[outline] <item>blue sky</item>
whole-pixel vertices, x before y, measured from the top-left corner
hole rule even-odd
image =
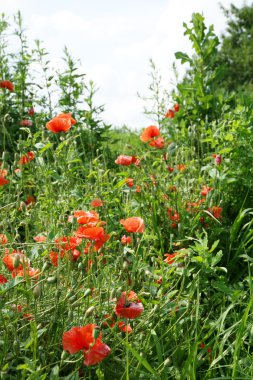
[[[146,126],[152,121],[143,115],[143,102],[137,96],[137,91],[142,95],[148,95],[149,75],[150,70],[149,63],[150,57],[154,60],[162,75],[164,86],[170,91],[174,77],[172,65],[175,60],[174,55],[176,51],[190,51],[189,43],[183,35],[184,31],[182,24],[189,21],[193,12],[200,12],[204,14],[207,25],[214,24],[215,31],[218,35],[225,30],[225,19],[219,7],[219,1],[213,0],[68,0],[0,0],[0,12],[4,12],[10,19],[17,10],[21,11],[31,40],[38,39],[44,41],[45,48],[49,51],[52,63],[55,67],[59,67],[63,46],[67,46],[75,59],[80,58],[84,73],[100,87],[96,97],[97,104],[105,104],[104,119],[111,124],[120,126],[126,124],[133,128],[141,128]],[[243,4],[244,0],[234,0],[233,4],[239,7]],[[226,0],[220,1],[226,9],[232,1]],[[183,69],[178,65],[178,69],[181,73]]]

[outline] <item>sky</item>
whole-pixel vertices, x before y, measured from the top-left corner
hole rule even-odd
[[[63,47],[67,46],[73,58],[80,59],[83,71],[87,74],[87,78],[93,80],[98,88],[94,103],[98,105],[105,104],[103,118],[106,122],[115,126],[121,126],[126,125],[133,129],[139,129],[149,125],[150,119],[143,113],[144,101],[138,97],[137,93],[144,97],[149,95],[148,89],[150,82],[150,59],[153,60],[162,77],[163,86],[170,92],[175,82],[175,75],[172,67],[175,60],[175,52],[180,51],[191,53],[190,44],[184,34],[183,22],[189,23],[192,13],[199,12],[205,16],[207,26],[213,23],[215,33],[219,36],[226,28],[226,20],[220,8],[220,4],[229,9],[231,2],[239,8],[248,1],[242,0],[131,0],[0,0],[0,13],[4,12],[10,21],[15,13],[20,9],[30,42],[36,39],[42,40],[54,67],[60,67]],[[177,69],[181,76],[185,69],[177,61]]]

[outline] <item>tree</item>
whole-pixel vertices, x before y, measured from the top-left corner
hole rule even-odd
[[[229,10],[222,7],[224,13],[227,18],[227,24],[226,33],[221,36],[221,43],[217,58],[218,65],[222,66],[224,71],[222,81],[222,87],[230,91],[237,90],[243,87],[247,89],[251,88],[253,85],[253,3],[250,5],[245,5],[239,9],[235,5],[231,5]]]

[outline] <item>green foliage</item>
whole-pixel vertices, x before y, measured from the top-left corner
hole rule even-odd
[[[192,43],[194,54],[190,57],[183,53],[177,53],[177,57],[190,66],[187,75],[174,93],[162,92],[160,75],[151,61],[152,70],[149,103],[146,110],[158,123],[165,142],[158,147],[142,142],[139,135],[124,126],[121,130],[112,129],[102,121],[102,108],[94,104],[96,89],[93,82],[88,82],[68,50],[64,49],[64,67],[56,73],[51,67],[47,52],[37,40],[31,54],[19,14],[17,14],[15,36],[19,39],[21,48],[14,54],[7,51],[8,24],[3,17],[0,26],[1,78],[14,80],[15,92],[0,88],[2,148],[0,199],[0,377],[7,380],[68,379],[119,379],[182,380],[226,378],[253,379],[252,343],[252,271],[253,267],[252,154],[252,111],[248,106],[235,105],[235,99],[217,91],[219,72],[216,66],[218,40],[211,27],[207,28],[201,15],[194,14],[190,26],[185,25],[186,34]],[[94,339],[102,332],[102,339],[111,349],[111,354],[97,365],[88,367],[83,364],[83,347],[75,355],[63,350],[62,336],[74,326],[83,326],[95,323]],[[145,311],[134,319],[120,318],[115,312],[115,306],[123,291],[135,291]],[[97,246],[98,238],[82,238],[73,249],[71,241],[75,240],[78,228],[89,229],[88,222],[80,225],[77,210],[87,211],[89,218],[97,216],[96,226],[104,229],[106,241]],[[54,133],[45,129],[45,123],[60,112],[72,114],[77,121],[67,132]],[[121,221],[134,216],[142,218],[146,226],[143,233],[126,231]],[[172,118],[164,116],[169,98],[180,104]],[[125,165],[115,164],[118,155],[127,155],[131,162]],[[20,126],[20,120],[26,117],[33,122],[33,126]],[[27,151],[33,152],[31,160],[19,160]],[[36,64],[39,74],[34,80],[31,63]],[[6,260],[13,253],[11,261],[16,270],[8,268]],[[120,323],[132,328],[132,332],[123,332]],[[31,106],[35,106],[35,115],[26,115]],[[97,198],[102,201],[98,207],[90,202]],[[127,309],[132,305],[129,299],[123,306]],[[37,235],[45,237],[44,241],[38,242]],[[132,240],[126,244],[124,234]],[[31,276],[29,271],[35,271],[35,277]]]
[[[253,4],[249,5],[245,5],[241,8],[237,8],[236,6],[231,4],[230,9],[223,9],[224,13],[227,18],[227,26],[226,33],[222,35],[220,48],[217,59],[217,64],[223,67],[224,75],[220,84],[227,90],[240,91],[247,91],[249,96],[253,79],[253,45],[252,41],[253,35]]]

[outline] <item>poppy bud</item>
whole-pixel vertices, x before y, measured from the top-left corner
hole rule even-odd
[[[41,293],[41,287],[40,285],[36,285],[33,290],[33,294],[35,299],[38,299],[40,297]]]
[[[95,309],[95,308],[96,307],[92,306],[88,308],[85,313],[85,317],[89,317],[91,315]]]
[[[128,270],[129,266],[129,263],[126,261],[124,261],[123,264],[123,270]]]
[[[57,278],[55,276],[51,276],[47,278],[47,281],[49,284],[53,284],[57,282]]]
[[[91,294],[91,289],[89,288],[87,289],[86,289],[83,296],[86,297]]]

